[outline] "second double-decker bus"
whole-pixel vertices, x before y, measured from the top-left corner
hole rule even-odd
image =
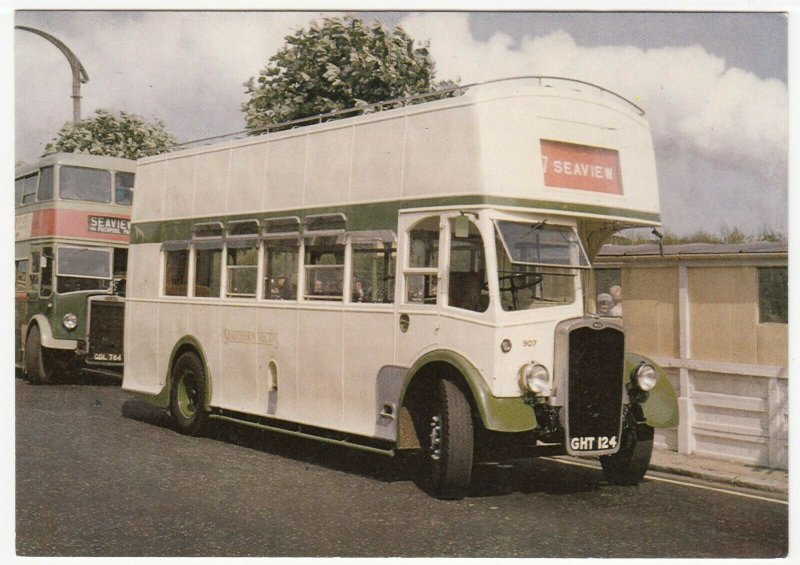
[[[49,383],[55,377],[73,369],[89,370],[121,378],[123,358],[124,301],[130,214],[135,162],[127,159],[80,154],[60,153],[44,157],[37,162],[18,167],[15,172],[15,267],[16,279],[15,324],[16,364],[33,383]]]
[[[592,260],[604,241],[618,229],[659,225],[659,207],[654,155],[649,127],[637,106],[608,91],[580,81],[535,77],[460,87],[451,98],[385,104],[389,109],[292,129],[289,124],[269,134],[139,160],[132,222],[123,387],[170,411],[180,431],[198,434],[211,417],[391,455],[402,453],[416,455],[427,489],[443,498],[460,498],[469,486],[475,462],[540,453],[600,456],[609,482],[637,484],[649,466],[655,428],[677,425],[676,395],[660,367],[626,350],[621,320],[595,315]]]

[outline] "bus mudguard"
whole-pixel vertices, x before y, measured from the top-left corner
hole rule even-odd
[[[64,350],[75,350],[78,344],[77,340],[72,340],[58,339],[54,337],[49,322],[45,316],[41,314],[34,315],[27,326],[28,331],[34,324],[38,325],[40,333],[42,346],[46,348]]]
[[[468,385],[484,426],[487,430],[507,432],[519,432],[528,431],[536,428],[537,424],[532,407],[525,403],[522,397],[499,398],[492,395],[483,378],[477,368],[465,358],[452,350],[435,350],[425,354],[416,361],[408,371],[406,375],[400,400],[401,404],[409,385],[417,374],[433,363],[444,363],[454,368]]]
[[[631,375],[635,368],[642,363],[648,363],[654,367],[658,375],[658,379],[655,386],[648,393],[647,400],[641,405],[648,425],[654,428],[673,428],[678,425],[679,417],[679,412],[677,396],[673,387],[662,368],[650,359],[634,353],[626,353],[625,360],[625,375]]]
[[[192,351],[196,353],[203,364],[206,375],[206,391],[205,406],[207,409],[210,405],[212,384],[205,351],[199,340],[189,334],[179,339],[175,344],[170,354],[169,361],[166,371],[165,385],[156,396],[149,396],[145,399],[148,403],[161,408],[168,408],[170,400],[170,392],[172,381],[172,369],[179,355],[186,351]]]

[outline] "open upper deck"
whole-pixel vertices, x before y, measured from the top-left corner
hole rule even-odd
[[[659,223],[659,204],[654,154],[649,127],[639,107],[606,90],[579,81],[551,78],[522,78],[462,87],[463,95],[380,111],[142,159],[138,162],[133,224],[193,218],[219,218],[257,213],[264,215],[297,215],[361,209],[370,213],[349,215],[366,223],[384,216],[394,224],[396,215],[383,213],[389,209],[450,205],[456,206],[483,205],[523,208],[567,215],[617,220],[630,224],[652,225]],[[379,228],[392,226],[352,225],[356,228]]]

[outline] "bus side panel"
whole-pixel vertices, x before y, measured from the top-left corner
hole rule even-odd
[[[306,166],[307,170],[305,185],[304,206],[312,206],[331,205],[335,204],[348,196],[349,188],[353,139],[353,128],[338,128],[331,131],[321,132],[309,137],[308,142]]]
[[[160,302],[158,312],[158,372],[162,383],[170,368],[170,358],[177,343],[186,336],[196,336],[205,350],[208,344],[195,333],[197,324],[190,322],[190,316],[200,316],[205,309],[194,308],[190,305],[177,302]]]
[[[356,127],[353,153],[350,198],[352,202],[362,202],[374,200],[376,187],[380,187],[381,198],[390,199],[400,198],[401,192],[403,153],[403,145],[405,122],[401,117],[378,122],[361,124]],[[381,149],[376,152],[376,147]]]
[[[299,311],[299,328],[300,371],[298,381],[298,419],[318,426],[341,430],[342,410],[342,313],[338,311],[311,309]]]
[[[226,206],[227,213],[231,214],[252,212],[253,208],[264,209],[269,205],[262,201],[266,186],[266,168],[267,150],[269,144],[261,143],[249,146],[244,146],[231,153],[231,165],[228,195]]]
[[[270,362],[274,363],[276,380],[264,384],[271,384],[274,391],[258,389],[260,414],[268,413],[287,420],[296,418],[298,410],[298,360],[305,365],[307,353],[303,350],[302,358],[298,359],[298,346],[297,331],[299,312],[297,308],[268,307],[259,309],[259,325],[260,337],[257,349],[259,380],[260,385],[262,376],[269,376]],[[272,394],[274,400],[269,399]]]
[[[372,313],[351,311],[344,314],[343,341],[344,346],[343,411],[343,430],[364,435],[374,435],[376,431],[376,378],[382,366],[389,365],[392,357],[394,316],[393,312]]]
[[[406,152],[403,196],[430,196],[434,194],[459,193],[480,193],[484,191],[480,154],[480,138],[477,134],[476,121],[473,108],[469,106],[452,108],[445,112],[430,112],[415,114],[408,117],[406,135]]]
[[[158,367],[165,364],[159,362],[160,346],[158,322],[159,305],[155,303],[132,301],[125,302],[124,368],[123,389],[150,394],[156,394],[161,391],[165,380],[165,373],[159,371]]]
[[[137,222],[143,222],[164,219],[163,211],[164,179],[167,163],[163,161],[158,161],[137,167],[135,186],[135,191],[138,196],[133,198],[132,209],[132,217]]]
[[[206,364],[211,391],[210,405],[216,406],[220,395],[221,355],[222,307],[218,304],[198,305],[196,301],[194,304],[162,304],[161,318],[160,323],[161,327],[160,344],[163,348],[159,357],[160,362],[165,359],[168,363],[170,353],[178,340],[188,335],[194,337],[201,345],[206,358]],[[169,319],[165,320],[166,315]]]
[[[261,397],[266,386],[266,372],[259,371],[258,344],[263,338],[258,329],[258,318],[252,315],[254,309],[238,306],[220,307],[222,329],[221,330],[221,371],[217,386],[216,405],[245,412],[261,414],[266,414],[266,402],[262,406]]]
[[[194,184],[196,155],[172,160],[166,162],[165,183],[163,202],[163,213],[165,218],[171,218],[191,216],[193,209]]]
[[[401,366],[409,367],[427,351],[434,349],[438,346],[438,312],[434,309],[419,310],[414,311],[401,307],[400,312],[408,315],[408,331],[395,333],[397,358],[396,363]]]
[[[492,375],[492,361],[500,352],[500,343],[495,336],[495,331],[494,327],[479,325],[466,320],[451,318],[444,313],[440,316],[441,334],[440,348],[455,351],[474,365],[486,381],[487,385],[495,396],[497,387],[496,382],[502,380],[503,375]]]
[[[230,150],[226,148],[198,155],[194,175],[194,202],[193,206],[194,216],[201,216],[218,214],[225,209],[228,186],[228,175],[230,156]]]
[[[127,277],[126,293],[128,298],[137,298],[156,299],[159,295],[159,284],[161,257],[160,244],[151,243],[149,244],[138,244],[130,246],[128,252],[128,263],[129,267]]]
[[[299,196],[303,194],[304,181],[306,136],[269,141],[267,172],[267,188],[264,198],[265,207],[273,210],[277,210],[302,206],[302,200]]]

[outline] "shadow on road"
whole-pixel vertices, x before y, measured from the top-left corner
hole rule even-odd
[[[299,438],[234,423],[211,420],[204,435],[209,439],[313,465],[366,477],[383,482],[411,481],[424,491],[431,494],[424,477],[420,476],[414,457],[406,453],[389,457],[303,438]],[[596,491],[604,484],[599,470],[565,466],[555,462],[539,458],[520,460],[501,465],[481,463],[474,468],[472,485],[467,495],[471,498],[499,497],[514,493],[564,495]],[[178,432],[167,412],[140,400],[128,400],[122,406],[122,417]]]
[[[66,385],[89,386],[96,386],[119,387],[122,380],[118,377],[113,377],[96,373],[90,373],[77,370],[64,370],[53,375],[52,382],[45,384],[34,384],[30,380],[19,368],[15,368],[15,378],[20,381],[20,384],[28,384],[32,386],[51,386]]]

